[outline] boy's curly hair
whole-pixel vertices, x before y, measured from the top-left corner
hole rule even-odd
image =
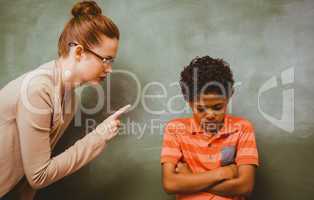
[[[196,98],[201,94],[205,94],[212,93],[216,94],[223,95],[228,98],[231,96],[233,86],[234,82],[233,75],[231,70],[229,64],[222,59],[217,58],[215,59],[209,56],[202,57],[197,57],[192,60],[189,65],[185,67],[181,73],[181,77],[180,84],[183,95],[186,101],[192,101]]]

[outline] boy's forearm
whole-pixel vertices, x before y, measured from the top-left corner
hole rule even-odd
[[[193,174],[174,174],[170,177],[169,178],[168,184],[164,184],[165,186],[166,191],[170,193],[192,193],[201,191],[205,189],[221,182],[225,179],[224,175],[218,170],[213,170],[208,172]]]
[[[221,196],[228,197],[232,197],[241,195],[248,196],[250,195],[251,191],[251,189],[239,178],[234,178],[236,179],[232,179],[226,180],[209,188],[205,190],[204,191]]]
[[[255,166],[251,165],[242,165],[238,167],[239,171],[239,176],[236,178],[224,181],[214,186],[209,188],[208,192],[218,195],[223,196],[229,197],[236,196],[249,196],[252,192],[254,187],[255,173]]]

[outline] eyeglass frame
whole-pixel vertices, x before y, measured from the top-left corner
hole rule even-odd
[[[113,59],[115,58],[111,58],[109,59],[101,56],[95,52],[88,48],[84,47],[85,50],[91,53],[102,61],[103,64],[107,64],[109,65],[113,64],[115,60]],[[74,42],[70,42],[68,45],[71,47],[79,45],[80,44],[78,44]]]

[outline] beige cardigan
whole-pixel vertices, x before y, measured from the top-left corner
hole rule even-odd
[[[36,189],[42,188],[76,171],[89,162],[101,153],[105,146],[105,140],[94,131],[79,140],[64,152],[55,157],[51,157],[52,150],[73,118],[75,111],[74,96],[74,92],[65,96],[63,101],[61,95],[61,73],[57,69],[53,60],[30,72],[23,75],[7,84],[5,87],[0,90],[0,198],[9,193],[10,196],[14,195],[18,199],[33,199]]]

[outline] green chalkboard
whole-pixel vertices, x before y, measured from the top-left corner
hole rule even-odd
[[[81,200],[86,199],[170,200],[176,198],[162,191],[159,158],[162,139],[162,127],[167,120],[177,117],[189,115],[177,84],[180,71],[193,57],[207,55],[223,58],[230,63],[236,78],[236,91],[231,103],[229,112],[235,115],[244,116],[254,124],[262,164],[258,169],[255,189],[252,199],[257,200],[292,200],[299,199],[306,200],[314,198],[314,174],[313,170],[314,130],[313,78],[314,48],[314,1],[310,0],[104,0],[98,2],[104,13],[112,18],[120,28],[121,36],[118,59],[113,68],[118,71],[102,84],[106,95],[103,109],[95,114],[82,113],[79,127],[73,122],[58,145],[55,154],[62,152],[79,138],[84,136],[90,122],[99,122],[106,117],[109,111],[129,103],[137,105],[132,111],[123,116],[122,121],[126,124],[133,124],[133,128],[126,129],[112,142],[101,156],[78,172],[40,191],[37,196],[36,200],[69,199]],[[2,87],[12,79],[56,57],[58,37],[69,17],[69,10],[76,1],[64,0],[45,1],[39,0],[2,1],[0,3],[0,86]],[[82,92],[82,104],[88,108],[93,106],[98,102],[94,88],[85,88]],[[159,112],[153,113],[148,112],[147,108]],[[175,109],[176,113],[169,113],[170,109]],[[150,95],[160,95],[153,99]]]

